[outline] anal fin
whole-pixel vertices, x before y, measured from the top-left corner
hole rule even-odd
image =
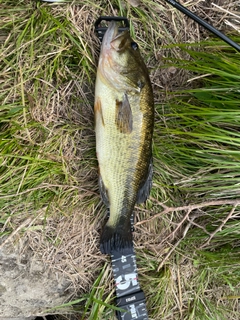
[[[109,202],[107,190],[102,179],[101,174],[99,174],[98,182],[99,186],[99,187],[101,198],[106,207],[109,208]]]

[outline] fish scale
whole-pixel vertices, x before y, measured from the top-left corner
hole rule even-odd
[[[104,160],[102,160],[105,165],[102,166],[100,161],[100,173],[105,183],[106,188],[109,190],[110,208],[110,221],[118,217],[117,213],[122,210],[122,204],[127,195],[129,201],[132,196],[132,203],[135,203],[136,192],[133,183],[134,183],[133,176],[136,170],[135,169],[137,165],[139,157],[138,150],[140,133],[133,129],[133,133],[124,135],[119,132],[114,124],[115,122],[115,114],[112,112],[106,112],[110,109],[104,107],[104,102],[102,106],[103,114],[103,118],[106,119],[105,124],[106,129],[103,129],[101,135],[99,149],[101,149],[99,158]],[[133,123],[138,122],[139,118],[138,113],[133,111]],[[134,179],[139,178],[137,175]]]

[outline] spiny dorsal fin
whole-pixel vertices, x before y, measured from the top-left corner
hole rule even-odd
[[[132,112],[127,95],[128,94],[124,94],[123,97],[122,101],[116,100],[116,107],[115,122],[117,126],[117,127],[121,133],[130,134],[132,131],[133,121],[132,116]]]

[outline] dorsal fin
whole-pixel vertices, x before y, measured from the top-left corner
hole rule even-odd
[[[143,184],[141,185],[139,191],[138,189],[137,199],[136,203],[142,203],[146,201],[149,196],[151,189],[152,185],[153,169],[153,162],[152,157],[149,164],[149,165],[147,177]]]

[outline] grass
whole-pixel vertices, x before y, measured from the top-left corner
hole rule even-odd
[[[240,295],[239,248],[240,235],[239,216],[240,151],[239,116],[239,54],[220,41],[211,40],[193,44],[209,34],[164,2],[143,0],[141,4],[119,1],[106,2],[77,1],[56,5],[24,0],[12,1],[0,0],[1,29],[0,34],[0,102],[0,235],[2,241],[10,241],[17,245],[20,238],[30,239],[28,245],[41,257],[47,257],[46,263],[51,269],[60,271],[62,276],[71,279],[72,300],[50,310],[42,310],[42,315],[47,313],[64,314],[74,313],[78,319],[114,319],[114,289],[108,260],[98,250],[98,232],[101,228],[105,210],[100,201],[97,183],[97,166],[93,125],[94,86],[99,47],[98,40],[93,35],[93,24],[100,15],[127,15],[131,20],[131,32],[138,43],[149,68],[154,90],[156,114],[154,140],[154,183],[150,198],[144,206],[136,207],[135,243],[140,282],[146,296],[150,319],[238,319],[240,315],[238,299]],[[200,15],[213,21],[219,21],[220,9],[210,10],[199,1],[187,3],[190,10],[198,10]],[[226,20],[238,27],[238,21],[232,19],[237,2],[225,4],[228,11],[217,27],[224,29]],[[63,251],[66,257],[56,265],[56,259]],[[240,44],[240,38],[236,35],[234,39]]]
[[[206,43],[196,49],[190,49],[186,46],[179,46],[193,58],[189,61],[169,59],[169,64],[189,70],[199,77],[203,75],[197,82],[193,89],[188,90],[174,91],[166,104],[155,106],[159,115],[156,122],[154,152],[162,169],[159,173],[158,181],[164,181],[164,192],[163,196],[167,201],[162,205],[162,216],[164,220],[164,213],[178,213],[180,217],[165,218],[167,222],[175,222],[171,226],[171,237],[162,240],[161,245],[165,245],[167,250],[175,249],[160,265],[163,268],[170,258],[178,260],[179,276],[179,287],[186,296],[177,304],[183,309],[180,319],[235,319],[239,317],[236,299],[239,295],[239,263],[240,253],[238,248],[239,244],[239,168],[239,112],[238,108],[239,90],[238,71],[239,65],[236,53],[219,50],[219,44],[209,46],[210,52],[205,49]],[[186,263],[192,273],[186,284],[180,265]],[[166,204],[180,201],[185,203],[185,210],[168,208]],[[168,182],[165,182],[166,173],[162,176],[162,171],[168,172]],[[176,268],[174,263],[170,266],[171,270]],[[227,296],[236,296],[231,301]],[[169,247],[169,240],[174,241]],[[187,306],[190,300],[191,304]]]

